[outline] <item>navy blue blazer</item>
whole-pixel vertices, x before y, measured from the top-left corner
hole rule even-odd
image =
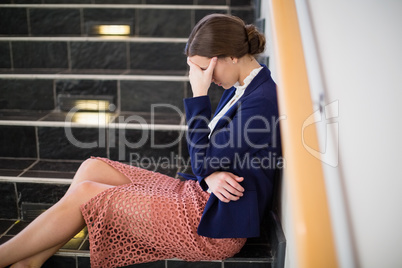
[[[264,67],[245,90],[243,96],[227,112],[224,117],[219,120],[209,139],[210,132],[208,125],[211,119],[211,104],[208,96],[204,96],[184,99],[188,127],[187,136],[188,149],[190,154],[192,170],[195,175],[181,174],[185,179],[196,179],[204,190],[208,189],[204,178],[216,171],[229,171],[245,179],[241,183],[245,190],[244,195],[237,201],[226,203],[222,202],[212,193],[205,208],[197,231],[199,235],[216,238],[242,238],[259,236],[260,230],[260,222],[271,201],[274,174],[277,161],[280,159],[281,153],[276,86],[267,67]],[[236,90],[233,86],[231,89],[225,90],[215,113],[216,115],[233,96]]]

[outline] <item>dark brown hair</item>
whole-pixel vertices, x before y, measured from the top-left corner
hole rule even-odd
[[[259,32],[254,25],[251,24],[245,25],[244,21],[237,17],[229,15],[219,14],[212,14],[205,17],[199,21],[190,34],[185,50],[185,54],[190,57],[196,55],[211,58],[216,56],[219,57],[231,57],[240,58],[247,54],[254,55],[258,54],[264,51],[265,47],[265,36]]]

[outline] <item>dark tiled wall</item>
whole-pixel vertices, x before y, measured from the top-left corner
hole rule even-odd
[[[55,108],[55,102],[53,90],[53,80],[33,80],[29,79],[25,80],[9,79],[5,79],[0,81],[0,109],[14,109],[37,110],[51,110]]]
[[[55,83],[56,91],[56,95],[62,94],[73,95],[106,95],[113,96],[116,100],[117,96],[117,81],[101,80],[56,80]]]
[[[67,129],[63,128],[39,128],[38,135],[41,142],[40,147],[40,157],[46,159],[73,159],[82,160],[93,156],[108,157],[108,146],[112,147],[111,150],[111,158],[116,159],[120,158],[121,161],[128,161],[130,151],[135,149],[140,150],[134,146],[139,143],[143,134],[141,131],[120,130],[109,130],[93,128],[71,128]],[[119,157],[119,153],[122,153],[121,157]]]
[[[107,157],[107,150],[106,145],[102,146],[102,143],[105,142],[106,136],[106,131],[104,129],[92,128],[58,128],[38,127],[38,135],[40,147],[39,150],[40,157],[46,159],[85,159],[94,155],[96,156]]]
[[[25,69],[30,68],[49,68],[68,69],[69,67],[68,63],[67,42],[21,42],[18,41],[14,42],[9,42],[12,49],[13,64],[14,68],[21,68]]]
[[[17,219],[19,215],[18,212],[17,202],[17,197],[14,193],[16,192],[15,183],[7,183],[4,182],[0,183],[0,202],[1,206],[0,213],[0,218],[11,219]]]
[[[17,183],[16,185],[18,194],[19,193],[22,198],[18,201],[21,203],[36,203],[53,204],[57,202],[65,193],[70,185],[45,184],[29,183]]]
[[[27,35],[28,33],[28,26],[27,13],[26,9],[14,8],[1,8],[0,11],[0,35]]]
[[[19,183],[14,182],[0,182],[0,202],[1,206],[0,213],[0,218],[13,219],[21,218],[21,207],[22,203],[35,203],[52,204],[58,201],[63,196],[69,185],[53,184]],[[42,171],[45,175],[50,173],[55,170],[60,171],[71,172],[70,179],[79,166],[81,162],[56,162],[42,161],[35,164],[35,160],[0,159],[0,174],[4,176],[21,176],[35,177],[33,173]],[[31,171],[26,172],[27,168]]]
[[[116,131],[115,138],[111,143],[110,154],[110,159],[128,162],[132,162],[132,160],[137,160],[138,164],[145,160],[144,164],[150,164],[154,161],[162,160],[163,157],[169,157],[172,153],[174,157],[179,155],[179,146],[183,133],[176,131],[155,131],[151,130],[147,131],[143,130],[124,130],[121,129]]]
[[[218,262],[197,262],[190,266],[190,265],[191,264],[180,261],[168,261],[168,263],[167,267],[172,268],[186,268],[190,267],[195,268],[222,268],[222,263]]]
[[[252,0],[230,0],[230,5],[233,6],[250,6],[252,4]]]
[[[226,5],[227,3],[227,1],[225,0],[197,0],[197,4],[202,5]]]
[[[10,69],[11,67],[10,51],[10,47],[8,42],[0,42],[0,68],[5,68]]]
[[[52,110],[60,106],[58,96],[63,95],[72,95],[93,96],[104,95],[111,96],[114,101],[114,105],[119,107],[121,111],[151,112],[151,105],[159,105],[159,112],[178,113],[177,110],[183,111],[183,98],[190,96],[191,92],[188,88],[187,82],[161,81],[133,81],[101,80],[58,80],[36,79],[26,79],[22,80],[14,79],[1,79],[0,88],[0,112],[2,109],[11,110],[34,110],[41,111]],[[211,97],[215,105],[223,89],[211,89]],[[167,107],[164,111],[162,106]]]
[[[186,58],[184,54],[185,43],[130,43],[130,69],[135,70],[187,70]]]
[[[170,4],[191,5],[195,4],[202,5],[224,5],[228,4],[234,6],[244,6],[250,5],[250,0],[2,0],[2,3],[15,4],[42,4],[40,3],[47,4],[73,4],[71,3],[80,4]]]
[[[63,95],[70,95],[93,96],[104,95],[111,96],[114,101],[113,104],[117,107],[120,105],[120,111],[147,112],[151,112],[152,105],[159,105],[159,112],[178,113],[177,109],[184,112],[183,99],[191,95],[191,91],[187,82],[163,81],[144,81],[90,80],[73,80],[23,79],[0,79],[0,111],[4,109],[9,110],[27,110],[48,111],[60,107],[58,96]],[[223,89],[212,86],[210,91],[213,104],[216,106],[218,99],[222,93]],[[162,106],[167,107],[164,111]]]
[[[160,159],[163,157],[178,156],[182,155],[182,150],[186,151],[186,147],[182,147],[184,137],[184,132],[175,130],[140,130],[120,128],[112,128],[108,129],[100,128],[56,127],[44,127],[2,126],[0,129],[0,157],[36,158],[39,156],[42,159],[84,160],[92,156],[106,157],[124,162],[130,162],[134,153],[136,158],[145,157],[151,161]]]
[[[0,156],[5,157],[12,157],[33,158],[37,158],[37,145],[35,129],[34,127],[7,126],[6,126],[2,126],[0,129]]]
[[[139,33],[140,36],[147,36],[151,37],[153,36],[166,37],[188,37],[191,31],[191,11],[187,10],[176,10],[172,12],[172,10],[165,10],[150,9],[146,10],[139,10],[139,20],[141,23]]]
[[[141,111],[150,112],[151,104],[166,104],[167,110],[169,112],[175,111],[167,107],[171,105],[183,111],[183,107],[184,89],[185,83],[181,82],[152,81],[151,81],[121,81],[121,110],[126,111]]]
[[[128,69],[127,62],[127,56],[126,43],[118,42],[72,42],[70,47],[71,51],[71,65],[72,69]]]
[[[186,58],[184,54],[185,43],[177,43],[163,42],[159,43],[125,42],[79,42],[29,41],[11,41],[9,42],[0,42],[0,67],[5,71],[12,68],[17,69],[25,69],[70,70],[81,70],[90,69],[97,70],[101,69],[106,70],[142,70],[183,71],[187,70]],[[11,61],[10,50],[12,55]]]
[[[141,0],[94,0],[92,1],[96,4],[141,4],[145,1]]]
[[[171,10],[173,9],[117,9],[93,8],[77,9],[71,8],[67,9],[63,8],[42,8],[38,7],[28,8],[23,7],[17,8],[4,8],[0,9],[0,35],[14,35],[18,36],[22,35],[39,36],[85,36],[91,34],[91,25],[102,23],[124,23],[133,26],[132,35],[136,36],[169,37],[187,37],[195,23],[203,16],[209,13],[226,13],[226,10],[205,10],[183,9]],[[236,8],[232,10],[244,10],[252,13],[250,9]]]
[[[0,218],[11,219],[17,219],[21,217],[21,204],[25,202],[30,203],[35,203],[54,204],[64,195],[68,188],[68,185],[46,184],[26,183],[4,182],[0,182],[0,201],[1,205],[0,214]]]
[[[243,262],[225,262],[225,268],[264,268],[269,267],[267,263],[255,263],[249,262],[251,263]]]
[[[81,35],[80,18],[80,11],[77,9],[29,9],[29,16],[31,31],[31,35],[58,35],[62,33],[66,35]]]

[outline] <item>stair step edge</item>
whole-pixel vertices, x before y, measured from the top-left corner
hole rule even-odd
[[[117,37],[85,36],[1,36],[0,41],[53,41],[76,42],[86,42],[90,41],[95,42],[128,42],[147,43],[151,42],[154,43],[186,43],[189,38],[169,37],[138,37],[134,36],[126,37],[121,37],[115,36]]]
[[[218,260],[198,261],[201,262],[225,262],[227,263],[232,262],[230,263],[237,262],[260,263],[272,262],[274,258],[270,257],[264,257],[248,258],[244,257],[240,258],[233,257],[223,260]],[[75,257],[90,257],[90,251],[88,250],[66,250],[61,249],[55,254],[56,256]],[[184,260],[182,260],[174,258],[172,259],[167,259],[164,261],[177,261],[181,262]]]
[[[182,5],[176,4],[178,5],[170,4],[163,5],[151,4],[0,4],[0,8],[70,8],[74,9],[81,8],[119,9],[171,9],[175,10],[182,9],[189,10],[187,9],[194,10],[229,10],[231,7],[227,5]],[[250,8],[249,5],[245,7]]]
[[[102,124],[96,123],[92,124],[88,123],[61,122],[55,121],[36,121],[22,120],[18,121],[12,120],[0,120],[0,126],[22,126],[45,127],[61,127],[84,128],[111,128],[122,129],[145,130],[155,130],[166,131],[170,130],[175,131],[187,131],[187,125],[181,125],[159,124],[152,124],[146,123],[142,124],[130,123],[108,123]]]
[[[189,81],[188,76],[154,75],[139,75],[117,74],[0,74],[0,79],[50,79],[65,80],[69,79],[86,80],[119,80],[142,81],[170,81],[185,82]]]
[[[28,183],[47,184],[55,184],[66,185],[70,185],[72,181],[72,179],[53,178],[49,178],[29,177],[22,177],[8,176],[4,176],[0,175],[0,182],[7,182],[24,183]]]

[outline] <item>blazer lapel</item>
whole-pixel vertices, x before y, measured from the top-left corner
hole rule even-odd
[[[257,89],[259,85],[266,81],[266,80],[270,78],[270,72],[268,68],[264,65],[261,65],[263,68],[258,74],[251,82],[247,87],[243,95],[239,100],[239,101],[245,98],[255,90]]]
[[[216,110],[214,116],[218,114],[220,111],[233,96],[234,96],[236,89],[237,88],[233,87],[229,89],[224,91],[224,92],[221,99],[220,100]]]
[[[220,119],[217,123],[213,131],[213,132],[220,129],[228,123],[227,118],[233,118],[234,115],[239,106],[241,105],[242,101],[262,83],[266,81],[270,75],[270,71],[265,65],[261,65],[264,67],[260,72],[251,82],[247,87],[242,97],[228,110],[224,116],[224,120]],[[217,108],[214,116],[216,116],[229,100],[234,96],[236,89],[237,88],[233,87],[225,91]]]
[[[230,117],[230,121],[236,113],[236,111],[241,104],[240,98],[236,104],[235,104],[231,107],[229,109],[225,114],[217,123],[215,127],[213,132],[220,129],[229,123],[229,120],[228,120]]]

